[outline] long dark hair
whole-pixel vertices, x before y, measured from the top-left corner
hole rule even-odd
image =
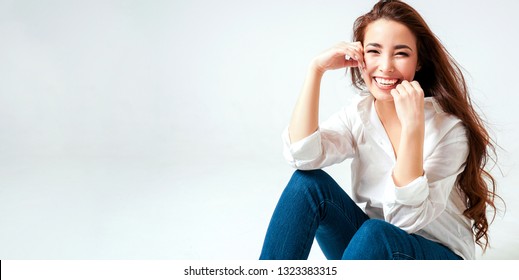
[[[418,63],[421,67],[415,76],[415,80],[419,82],[426,96],[434,96],[445,112],[455,115],[463,122],[468,132],[469,153],[464,171],[457,178],[457,185],[464,192],[466,208],[463,214],[474,221],[472,227],[476,242],[484,251],[489,244],[487,210],[487,206],[492,208],[494,214],[491,223],[496,214],[497,209],[494,203],[496,196],[496,182],[492,175],[486,170],[487,162],[495,153],[495,147],[483,121],[475,110],[468,92],[466,81],[459,66],[428,26],[424,20],[416,10],[407,4],[397,0],[387,0],[376,3],[371,11],[355,20],[353,31],[353,41],[363,42],[366,28],[371,23],[379,19],[392,20],[406,25],[416,37],[418,53]],[[357,68],[352,68],[352,83],[359,88],[364,87],[364,82]]]

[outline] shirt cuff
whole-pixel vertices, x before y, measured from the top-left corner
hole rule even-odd
[[[320,156],[322,151],[321,142],[321,136],[319,130],[317,130],[312,134],[294,143],[291,143],[289,135],[288,126],[283,133],[283,142],[286,144],[284,149],[295,161],[307,161],[315,159]]]
[[[395,202],[399,204],[414,206],[414,205],[418,205],[425,201],[429,194],[428,182],[427,177],[424,175],[417,178],[408,184],[404,186],[400,187],[394,186]]]

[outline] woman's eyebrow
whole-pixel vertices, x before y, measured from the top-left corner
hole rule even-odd
[[[408,50],[412,51],[414,50],[407,45],[403,44],[399,44],[394,47],[395,50],[404,49],[410,49]],[[378,43],[368,43],[366,46],[366,47],[371,46],[377,48],[382,48],[382,45]]]
[[[403,44],[401,45],[397,45],[393,48],[396,50],[401,49],[409,49],[410,51],[414,51],[408,46]]]
[[[368,43],[366,46],[366,47],[371,46],[377,48],[382,48],[382,45],[377,43]]]

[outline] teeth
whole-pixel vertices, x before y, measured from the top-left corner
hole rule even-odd
[[[379,78],[375,78],[375,79],[379,84],[386,85],[393,85],[397,83],[398,79],[389,79]]]

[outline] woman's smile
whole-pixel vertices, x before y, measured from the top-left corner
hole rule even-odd
[[[398,84],[402,82],[402,80],[397,78],[381,77],[373,77],[373,79],[378,88],[379,88],[382,90],[390,90],[395,88]]]

